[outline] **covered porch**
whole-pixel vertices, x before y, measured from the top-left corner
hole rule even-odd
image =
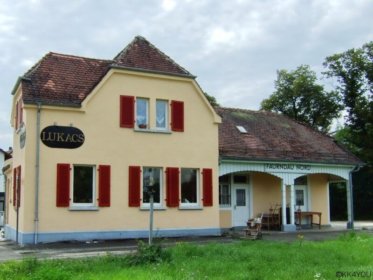
[[[223,159],[220,163],[219,186],[220,224],[222,229],[245,227],[248,219],[262,216],[264,229],[273,230],[279,230],[289,232],[312,227],[319,229],[323,226],[330,226],[329,183],[336,181],[346,181],[348,186],[349,174],[354,166],[295,162],[265,162]],[[350,187],[347,186],[348,220],[347,227],[353,223]]]

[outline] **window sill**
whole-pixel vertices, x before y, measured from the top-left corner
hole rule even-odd
[[[147,129],[135,128],[134,130],[135,132],[152,133],[169,134],[173,133],[169,130],[153,129]]]
[[[181,206],[177,209],[182,210],[203,210],[203,207],[199,206]]]
[[[156,206],[152,209],[155,211],[165,211],[167,208],[159,206]],[[140,209],[140,211],[150,211],[150,207],[145,206],[141,206]]]
[[[69,211],[97,211],[100,209],[96,206],[71,206],[70,208],[69,206]]]

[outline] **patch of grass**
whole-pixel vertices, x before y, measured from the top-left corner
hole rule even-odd
[[[114,256],[110,255],[98,258],[61,260],[50,260],[40,261],[33,259],[26,259],[21,262],[9,262],[0,264],[0,279],[115,279],[236,279],[336,279],[337,271],[362,271],[373,272],[373,235],[349,233],[345,234],[334,240],[319,242],[314,242],[298,237],[292,243],[260,241],[254,242],[250,240],[228,244],[213,243],[205,245],[195,245],[181,242],[170,248],[162,249],[158,243],[154,248],[140,242],[138,253],[133,255]]]

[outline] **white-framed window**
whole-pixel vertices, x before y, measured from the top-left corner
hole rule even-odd
[[[237,174],[233,175],[233,183],[236,184],[247,184],[248,182],[248,176],[245,174]]]
[[[95,185],[96,187],[96,167],[89,165],[73,165],[72,188],[72,206],[94,206],[95,204],[96,190]]]
[[[149,100],[145,98],[136,98],[136,124],[137,128],[142,129],[148,129],[149,127]]]
[[[158,100],[157,98],[156,103],[156,127],[157,129],[166,130],[168,127],[168,101],[164,100]]]
[[[230,207],[231,205],[231,194],[230,179],[230,175],[225,175],[220,177],[219,178],[219,206],[222,207]]]
[[[181,168],[181,206],[196,206],[198,205],[199,197],[199,171],[198,169],[188,168]]]
[[[150,192],[153,192],[154,206],[158,207],[162,205],[163,197],[163,173],[162,168],[158,167],[143,167],[142,178],[142,205],[148,207],[150,204]]]

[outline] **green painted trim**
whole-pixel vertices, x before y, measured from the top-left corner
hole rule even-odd
[[[284,160],[280,161],[280,160],[276,161],[263,159],[250,160],[231,157],[220,157],[219,160],[219,165],[223,163],[243,163],[248,164],[246,163],[253,164],[258,164],[269,163],[274,164],[289,163],[306,164],[314,166],[323,166],[342,167],[346,167],[353,168],[358,164],[347,164],[349,163],[344,164],[330,163],[324,162],[326,163],[315,162],[309,161],[311,162],[304,161],[300,161]]]

